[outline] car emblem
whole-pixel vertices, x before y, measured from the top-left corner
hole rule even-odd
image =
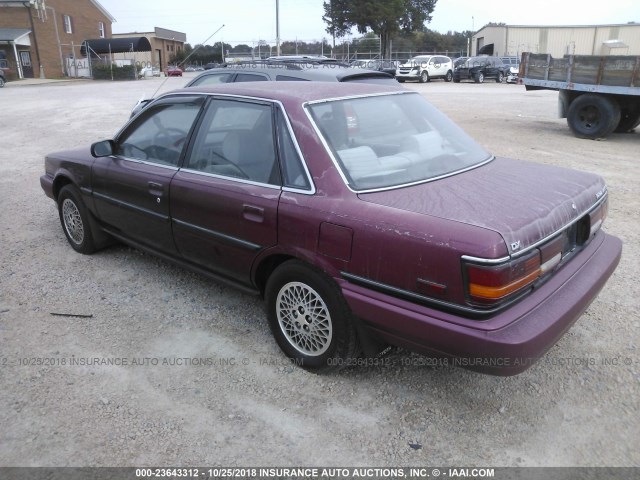
[[[511,243],[511,247],[512,251],[518,250],[520,247],[520,241],[516,241],[516,242]]]

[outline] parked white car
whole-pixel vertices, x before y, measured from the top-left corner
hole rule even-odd
[[[400,82],[407,80],[416,80],[422,83],[428,82],[432,79],[441,78],[450,83],[453,77],[453,61],[449,57],[437,55],[420,55],[412,58],[405,63],[400,65],[396,71],[396,79]]]
[[[505,65],[509,66],[509,71],[505,77],[506,83],[517,83],[519,72],[520,57],[514,56],[510,57],[500,57]]]
[[[160,77],[160,69],[157,67],[146,66],[141,69],[139,73],[139,78],[142,78],[156,76]]]

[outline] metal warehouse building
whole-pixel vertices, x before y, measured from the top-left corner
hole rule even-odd
[[[486,26],[474,34],[472,45],[472,55],[483,54],[501,56],[520,56],[522,52],[546,53],[558,58],[566,54],[587,55],[640,55],[640,22],[614,25],[560,26],[526,26],[516,25]]]

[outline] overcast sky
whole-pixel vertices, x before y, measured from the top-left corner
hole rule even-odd
[[[114,33],[142,32],[151,31],[157,26],[186,33],[188,44],[204,43],[211,34],[224,24],[225,28],[205,43],[212,44],[221,40],[229,44],[250,43],[261,39],[275,44],[276,33],[275,10],[276,0],[97,0],[117,19],[113,26]],[[538,0],[534,2],[526,2],[518,0],[438,0],[429,28],[441,32],[478,29],[489,22],[502,22],[512,25],[575,25],[640,22],[640,0],[609,0],[602,2],[579,0]],[[320,40],[323,36],[329,38],[322,20],[323,10],[323,0],[280,0],[280,40],[297,40],[305,41]]]

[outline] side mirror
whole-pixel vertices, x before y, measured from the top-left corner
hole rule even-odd
[[[115,145],[113,140],[106,140],[98,142],[91,145],[91,152],[92,156],[96,158],[108,156],[113,155]]]

